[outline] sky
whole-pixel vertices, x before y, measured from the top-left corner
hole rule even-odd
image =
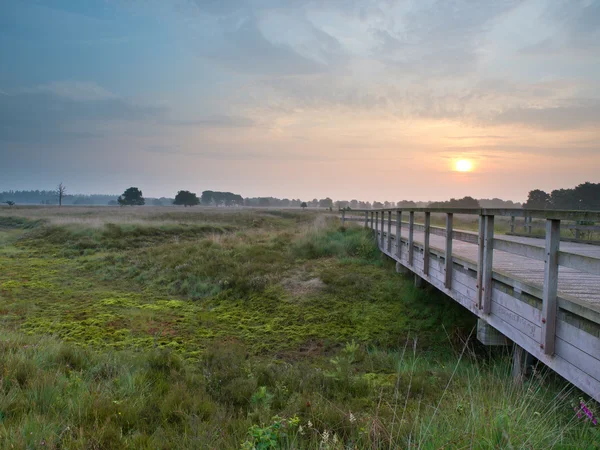
[[[567,188],[586,181],[600,182],[600,0],[489,0],[280,0],[0,0],[0,190],[51,189],[63,181],[70,193],[121,193],[129,186],[138,186],[146,196],[173,196],[179,190],[227,190],[249,197],[260,196],[373,200],[443,200],[453,197],[500,198],[524,201],[529,190]],[[466,159],[473,163],[471,172],[456,172],[455,162]]]

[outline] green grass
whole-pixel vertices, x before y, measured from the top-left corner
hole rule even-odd
[[[572,405],[580,395],[553,374],[542,371],[520,387],[511,382],[508,350],[488,351],[472,338],[473,316],[435,290],[414,289],[410,280],[395,273],[393,264],[381,257],[369,233],[358,227],[341,228],[325,216],[307,212],[259,212],[123,210],[98,226],[76,221],[100,213],[90,208],[56,222],[56,208],[46,217],[36,208],[25,218],[0,218],[0,339],[0,448],[336,448],[594,448],[600,441],[598,428],[575,418]]]

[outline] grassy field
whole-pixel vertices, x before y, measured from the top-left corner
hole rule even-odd
[[[395,273],[393,264],[381,258],[368,232],[355,225],[342,229],[333,215],[307,211],[150,208],[17,208],[0,208],[0,449],[24,448],[67,449],[289,448],[294,449],[437,448],[597,448],[600,444],[599,428],[577,417],[573,407],[579,404],[579,392],[542,369],[519,387],[510,380],[509,349],[485,349],[474,340],[474,317],[435,290],[416,290],[409,279]]]

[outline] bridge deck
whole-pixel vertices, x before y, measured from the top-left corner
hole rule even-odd
[[[589,304],[591,308],[597,307],[600,312],[600,276],[588,274],[564,267],[559,267],[558,291],[564,295],[577,298]],[[493,266],[494,270],[500,271],[516,279],[542,286],[544,281],[544,262],[535,260],[498,250],[494,250],[493,259]],[[600,258],[600,246],[568,242],[560,242],[560,250],[591,257]],[[453,239],[453,255],[471,260],[475,265],[477,261],[478,245]],[[543,239],[503,235],[497,235],[498,239],[532,245],[543,249],[545,244]],[[430,239],[430,245],[441,250],[445,248],[445,237],[431,234]],[[414,240],[420,243],[424,242],[424,232],[414,231]],[[408,231],[403,226],[402,231],[403,238],[407,236]],[[476,237],[476,233],[464,232],[472,234]],[[395,224],[391,232],[394,233]]]

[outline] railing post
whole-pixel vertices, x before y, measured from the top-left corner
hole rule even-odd
[[[378,243],[378,236],[379,218],[379,213],[377,210],[375,213],[375,226],[374,230],[376,242]]]
[[[515,216],[511,216],[510,231],[512,233],[516,232],[515,231]]]
[[[476,306],[480,311],[483,307],[482,301],[483,279],[484,257],[485,235],[485,221],[486,216],[481,215],[479,216],[478,239],[478,250],[477,273],[477,282],[476,286],[477,290]]]
[[[423,271],[424,275],[429,275],[429,260],[430,254],[429,256],[430,244],[430,220],[431,212],[425,212],[424,225],[424,242],[423,265]]]
[[[494,225],[494,216],[489,215],[484,217],[484,241],[482,291],[482,312],[485,314],[490,314],[491,310],[492,291],[493,257]]]
[[[391,239],[392,219],[392,210],[388,211],[388,218],[387,237],[387,250],[391,255]]]
[[[527,234],[531,234],[532,232],[532,218],[530,215],[528,218],[528,227]]]
[[[527,224],[528,218],[526,214],[524,217],[523,231],[525,235],[527,232]]]
[[[381,225],[380,246],[383,251],[385,249],[384,244],[384,228],[385,216],[385,212],[383,211],[381,211]]]
[[[445,286],[447,289],[451,289],[452,283],[452,251],[453,229],[453,213],[446,213],[446,232],[445,255]]]
[[[580,232],[579,228],[576,228],[575,229],[575,239],[579,240],[581,235]],[[579,227],[577,226],[581,225],[581,221],[576,221],[575,224],[576,227]]]
[[[409,226],[408,247],[409,245],[408,254],[408,264],[413,267],[414,249],[414,211],[410,211],[409,214]]]
[[[364,227],[367,228],[368,228],[369,215],[368,211],[365,211],[365,220]]]
[[[546,224],[545,253],[545,264],[542,306],[541,342],[540,346],[546,355],[553,355],[555,351],[556,321],[557,311],[558,271],[558,254],[560,243],[560,220],[547,219]]]
[[[372,231],[374,224],[374,212],[372,211],[368,214],[370,214],[370,227]]]
[[[346,213],[345,209],[342,209],[341,214],[342,212],[342,228],[345,224],[345,211]]]
[[[402,244],[401,237],[402,215],[402,211],[397,211],[396,216],[396,246],[397,244],[396,254],[398,261],[401,261],[401,248]]]

